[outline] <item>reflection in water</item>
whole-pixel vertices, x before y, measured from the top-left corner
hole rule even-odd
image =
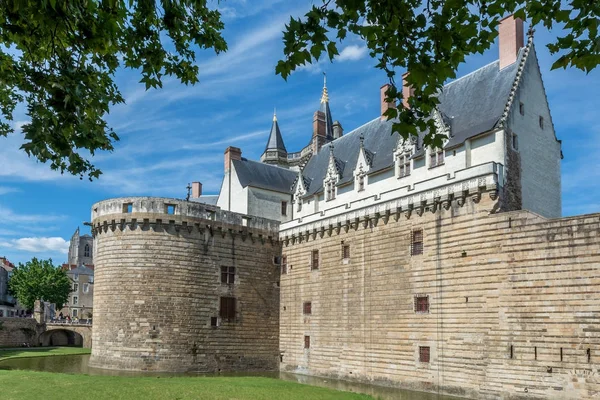
[[[185,374],[179,373],[148,372],[140,371],[122,371],[93,368],[88,366],[90,355],[69,355],[67,356],[35,357],[31,358],[19,358],[0,361],[0,370],[29,370],[59,373],[118,376],[160,376],[164,377],[175,376],[258,376],[276,378],[310,385],[330,388],[343,391],[356,392],[370,395],[377,399],[388,400],[451,400],[459,398],[449,396],[402,390],[393,388],[346,381],[280,372],[242,373],[200,374],[189,373]]]

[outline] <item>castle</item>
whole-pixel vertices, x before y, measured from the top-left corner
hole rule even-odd
[[[446,85],[440,95],[440,105],[431,117],[448,138],[442,149],[425,148],[420,139],[406,142],[391,134],[391,122],[381,116],[346,134],[332,117],[326,85],[313,120],[313,133],[305,149],[288,154],[276,116],[260,163],[242,158],[239,148],[229,147],[225,153],[225,174],[219,196],[203,196],[200,183],[195,183],[190,201],[145,197],[110,199],[92,205],[95,273],[94,322],[91,365],[107,368],[178,371],[276,370],[369,382],[476,398],[593,398],[599,391],[600,346],[597,292],[600,288],[600,214],[561,218],[560,179],[561,145],[555,134],[531,35],[525,45],[522,21],[509,17],[500,22],[500,60]],[[380,95],[382,115],[392,105],[385,103],[385,85]]]

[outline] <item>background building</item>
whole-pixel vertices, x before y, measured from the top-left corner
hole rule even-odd
[[[78,227],[72,236],[70,243],[67,264],[71,266],[78,266],[82,265],[89,266],[93,266],[93,237],[87,234],[81,235]]]
[[[86,319],[91,319],[93,310],[94,276],[93,266],[92,268],[81,265],[81,266],[68,270],[67,273],[72,283],[72,291],[67,302],[62,309],[56,311],[55,318],[62,312],[63,317],[70,316],[71,318]]]

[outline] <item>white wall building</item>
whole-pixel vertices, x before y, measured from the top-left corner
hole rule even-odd
[[[313,135],[306,147],[295,153],[287,153],[276,116],[260,163],[242,158],[240,149],[230,146],[225,153],[225,174],[217,204],[221,209],[282,221],[281,231],[297,229],[303,225],[381,205],[422,212],[425,207],[441,206],[482,186],[500,199],[500,211],[526,209],[550,218],[561,217],[561,178],[560,174],[561,144],[556,138],[532,37],[524,44],[522,21],[509,17],[500,23],[500,59],[446,85],[440,94],[440,104],[432,116],[437,126],[448,136],[442,149],[424,148],[422,138],[406,142],[396,134],[391,136],[392,122],[380,116],[344,135],[340,123],[332,120],[327,90],[324,86],[320,107],[313,120]],[[382,115],[390,105],[384,102],[387,85],[383,85],[380,96]]]

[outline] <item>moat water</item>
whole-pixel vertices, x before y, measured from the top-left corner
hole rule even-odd
[[[460,398],[438,394],[410,391],[382,386],[364,384],[339,380],[278,372],[270,373],[223,373],[216,375],[203,374],[200,376],[259,376],[282,379],[308,385],[325,387],[343,391],[370,394],[374,399],[391,400],[458,400]],[[197,374],[187,373],[183,374],[167,373],[157,373],[134,371],[119,371],[94,368],[88,366],[90,355],[67,355],[61,356],[22,358],[11,359],[0,361],[0,370],[28,370],[58,373],[115,376],[159,376],[163,377],[184,376],[198,376]]]

